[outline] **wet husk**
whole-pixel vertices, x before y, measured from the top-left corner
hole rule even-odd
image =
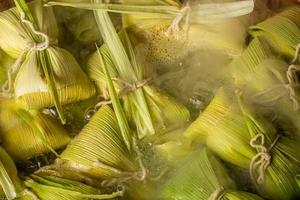
[[[299,197],[300,192],[298,187],[294,178],[300,170],[299,164],[300,158],[300,151],[298,143],[284,136],[279,136],[276,130],[270,122],[258,116],[254,116],[248,109],[241,105],[233,93],[224,89],[220,89],[210,104],[191,125],[184,134],[193,141],[201,141],[206,143],[210,149],[211,149],[225,161],[249,170],[252,182],[257,188],[260,194],[265,197],[273,199],[291,199]],[[257,163],[259,157],[262,163]],[[272,159],[267,161],[267,157]]]
[[[289,68],[291,66],[281,59],[273,55],[269,46],[263,38],[255,38],[250,43],[243,53],[242,56],[233,61],[231,65],[233,72],[233,76],[238,87],[243,89],[247,99],[272,111],[270,115],[275,112],[275,119],[285,130],[289,131],[291,136],[295,138],[299,138],[300,128],[300,114],[298,110],[299,104],[299,93],[297,85],[298,83],[295,73],[291,75],[295,77],[296,82],[290,82],[289,77],[290,79]]]
[[[179,162],[177,169],[172,172],[169,178],[164,185],[163,183],[161,199],[170,200],[180,199],[183,200],[211,200],[216,199],[223,200],[237,200],[235,199],[243,200],[262,200],[262,198],[256,195],[247,192],[237,191],[235,184],[228,174],[222,163],[207,149],[205,148],[203,149],[192,152]]]
[[[31,11],[24,2],[20,0],[17,4],[19,8],[14,8],[0,13],[0,47],[9,55],[16,59],[15,63],[11,66],[12,70],[10,77],[11,81],[3,92],[12,95],[29,109],[37,109],[45,107],[55,106],[63,123],[65,122],[62,112],[61,104],[65,104],[87,98],[95,94],[95,89],[92,83],[86,76],[73,56],[65,50],[57,47],[56,40],[58,32],[55,20],[51,8],[41,9],[39,1],[34,2],[31,6]],[[20,16],[20,13],[24,13],[25,16]],[[31,28],[29,24],[34,25]]]
[[[189,111],[180,103],[166,93],[151,85],[152,77],[145,73],[147,69],[144,68],[141,63],[137,62],[133,48],[125,30],[121,31],[118,36],[107,14],[98,18],[102,32],[102,36],[107,43],[100,48],[104,60],[107,64],[108,69],[113,77],[117,78],[114,82],[115,86],[118,90],[119,94],[122,98],[123,108],[129,120],[129,121],[137,132],[139,138],[152,135],[156,133],[163,133],[176,128],[182,127],[189,119]],[[90,77],[94,80],[102,96],[106,99],[110,98],[107,94],[107,87],[105,84],[105,78],[97,52],[91,56],[88,62],[88,69]],[[138,88],[132,88],[136,86]]]
[[[137,38],[137,42],[143,42],[147,49],[147,57],[149,61],[154,63],[171,65],[176,63],[176,59],[181,59],[188,55],[188,53],[200,50],[205,50],[220,51],[225,54],[234,57],[240,55],[245,45],[247,21],[247,17],[238,17],[239,15],[226,18],[226,12],[227,11],[218,13],[217,8],[215,8],[215,14],[212,9],[208,11],[204,10],[205,4],[201,9],[202,3],[196,1],[190,3],[190,10],[192,10],[182,14],[187,16],[183,16],[182,21],[178,23],[179,29],[177,30],[172,30],[174,23],[173,18],[165,19],[163,18],[149,17],[141,15],[123,15],[125,26],[128,26],[129,33]],[[175,5],[182,8],[186,7],[174,1],[169,5]],[[216,3],[215,6],[219,5],[220,9],[226,1]],[[141,3],[138,1],[134,1],[128,0],[127,3]],[[216,2],[207,1],[206,3],[211,5]],[[154,0],[151,4],[158,4]],[[227,12],[230,13],[230,8]],[[244,12],[241,16],[246,14]]]
[[[18,103],[13,100],[2,100],[0,103],[0,124],[1,130],[0,137],[2,142],[2,146],[5,148],[15,161],[24,161],[31,158],[51,151],[55,153],[54,149],[59,149],[64,147],[69,143],[70,139],[65,129],[61,126],[59,122],[46,115],[42,114],[37,111],[27,111],[22,108]]]
[[[21,181],[18,176],[18,173],[15,165],[12,159],[2,147],[0,147],[0,198],[6,199],[9,200],[15,199],[22,200],[36,200],[34,194],[27,190]]]
[[[124,14],[123,18],[124,27],[128,27],[131,33],[138,37],[140,42],[144,42],[148,51],[148,57],[150,61],[166,64],[174,63],[174,59],[183,58],[189,52],[198,49],[206,49],[221,50],[232,56],[236,56],[240,54],[244,46],[246,33],[247,20],[240,17],[248,14],[253,11],[254,4],[251,0],[228,2],[230,1],[205,1],[207,2],[194,1],[186,4],[182,4],[178,1],[172,0],[155,1],[125,0],[122,4],[104,3],[97,1],[90,2],[85,0],[74,2],[65,0],[61,1],[47,1],[47,5],[53,6],[54,5],[67,6],[93,10],[102,10]]]
[[[57,177],[53,176],[42,176],[32,175],[23,183],[34,192],[35,192],[40,200],[76,200],[99,199],[114,199],[122,195],[122,192],[120,191],[110,194],[103,194],[102,190],[87,185],[80,182]]]
[[[274,49],[279,54],[288,59],[288,61],[292,63],[300,61],[299,58],[300,30],[300,24],[299,20],[300,16],[300,5],[295,5],[285,9],[280,13],[260,23],[250,27],[249,32],[253,37],[261,37],[267,40]]]
[[[127,173],[122,173],[123,171],[129,173],[137,170],[137,166],[133,161],[132,153],[128,151],[124,142],[120,134],[120,129],[113,110],[108,106],[104,106],[99,109],[79,134],[67,147],[60,156],[60,157],[56,162],[57,168],[73,168],[74,170],[95,178],[101,178],[103,179],[123,176]]]

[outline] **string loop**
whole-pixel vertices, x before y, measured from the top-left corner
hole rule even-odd
[[[277,136],[269,148],[269,149],[266,148],[265,143],[265,138],[264,134],[260,133],[253,137],[250,141],[250,146],[258,150],[258,153],[251,159],[250,166],[249,170],[251,179],[256,183],[260,185],[264,183],[265,181],[265,172],[267,168],[271,163],[271,159],[272,159],[271,155],[269,153],[274,146],[275,146],[278,141],[281,135],[277,135]],[[255,173],[258,171],[258,174]]]
[[[3,97],[8,98],[12,98],[13,96],[13,85],[14,79],[26,56],[29,50],[42,51],[46,50],[49,46],[50,42],[49,41],[49,37],[44,33],[37,31],[34,27],[32,22],[26,19],[25,14],[24,12],[20,12],[20,14],[21,22],[29,26],[29,27],[33,33],[39,36],[44,40],[40,43],[36,43],[34,42],[29,46],[33,46],[31,48],[27,49],[24,50],[18,58],[13,64],[13,65],[8,68],[7,73],[7,79],[3,85],[2,84],[1,89],[0,96]]]
[[[175,33],[180,31],[180,23],[181,23],[183,19],[185,19],[185,23],[183,27],[184,27],[185,34],[187,34],[189,26],[190,20],[190,16],[191,8],[189,4],[189,2],[186,2],[185,6],[182,7],[182,8],[172,22],[170,26],[166,31],[167,35],[169,35],[175,32]]]
[[[44,33],[36,30],[32,22],[26,19],[25,14],[24,12],[20,12],[21,22],[29,26],[29,27],[33,33],[39,36],[43,39],[43,41],[39,43],[33,43],[33,45],[32,50],[41,51],[42,51],[46,50],[49,46],[49,37]]]
[[[117,77],[113,77],[112,80],[122,83],[122,84],[126,86],[122,89],[120,91],[118,95],[120,97],[124,96],[141,88],[151,83],[153,79],[151,78],[144,79],[133,83],[130,83],[124,80]],[[95,106],[87,110],[85,114],[85,119],[87,119],[88,120],[98,109],[104,105],[108,105],[112,103],[111,100],[104,100],[99,102],[95,105]]]

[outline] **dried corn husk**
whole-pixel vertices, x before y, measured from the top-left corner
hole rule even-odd
[[[7,150],[14,160],[19,161],[23,161],[42,154],[51,151],[55,153],[54,149],[58,149],[63,147],[70,142],[70,138],[64,128],[56,121],[48,116],[42,114],[35,111],[26,111],[19,106],[15,101],[11,100],[3,100],[1,103],[0,119],[1,133],[2,146]]]
[[[162,199],[166,199],[171,200],[175,199],[190,200],[202,200],[213,199],[228,200],[232,199],[247,200],[262,200],[262,198],[256,195],[241,191],[237,191],[235,184],[231,178],[228,175],[223,165],[211,152],[206,149],[202,149],[191,153],[183,161],[182,160],[175,171],[171,174],[171,178],[163,185],[162,194]]]
[[[32,175],[25,181],[25,185],[29,188],[34,192],[35,192],[40,200],[71,200],[69,199],[75,200],[98,199],[114,199],[122,195],[122,191],[109,194],[104,194],[100,190],[79,182],[66,179],[53,176],[49,176],[41,177],[36,175]]]
[[[287,8],[280,13],[258,24],[250,27],[249,33],[254,37],[261,37],[265,38],[280,55],[287,57],[290,62],[299,62],[299,57],[300,29],[300,6],[295,4],[294,6]]]
[[[231,65],[236,84],[242,89],[249,100],[261,105],[266,106],[278,115],[278,120],[285,129],[291,131],[295,137],[299,137],[300,129],[300,116],[299,112],[295,110],[299,101],[299,93],[297,88],[289,82],[287,76],[289,69],[289,65],[282,60],[274,56],[263,38],[254,38],[243,53],[242,56],[233,61]],[[291,92],[290,89],[294,89]],[[295,91],[295,94],[291,93]]]
[[[139,138],[159,133],[165,132],[171,129],[181,127],[189,120],[189,112],[184,106],[165,93],[152,86],[145,84],[141,88],[131,91],[123,96],[123,107],[125,112],[130,120],[131,124],[136,128]],[[103,45],[100,50],[103,55],[103,59],[107,63],[108,69],[112,77],[117,77],[131,84],[140,81],[142,82],[146,80],[143,67],[137,61],[127,34],[124,30],[120,32],[120,40],[116,33],[111,34],[112,31],[115,31],[109,19],[106,15],[105,18],[101,21],[103,28],[102,27],[104,41],[111,45]],[[109,98],[107,95],[107,87],[105,84],[105,78],[98,56],[97,52],[93,54],[88,62],[88,68],[90,77],[94,80],[104,98]],[[122,96],[122,90],[128,86],[121,81],[116,80],[114,83]],[[109,25],[109,30],[104,28]]]
[[[219,155],[222,159],[226,161],[244,168],[248,168],[252,174],[258,173],[257,169],[251,167],[254,161],[253,160],[261,151],[256,152],[256,149],[251,146],[250,142],[254,141],[268,148],[272,145],[272,147],[267,153],[272,159],[266,167],[264,171],[259,172],[260,177],[258,179],[255,175],[251,176],[253,182],[257,187],[260,193],[267,198],[280,199],[292,199],[298,196],[300,192],[294,179],[295,176],[299,170],[299,163],[300,159],[299,150],[299,145],[294,141],[284,136],[278,138],[275,128],[267,121],[252,114],[244,110],[242,112],[238,103],[233,94],[228,91],[221,89],[210,104],[192,125],[186,130],[185,135],[192,140],[205,141],[209,148]],[[263,138],[265,142],[254,140],[258,135]]]
[[[25,2],[18,0],[17,4],[19,9],[13,8],[0,14],[0,26],[2,27],[0,33],[0,45],[7,54],[17,59],[13,66],[11,66],[13,72],[11,74],[12,82],[7,89],[9,93],[13,91],[15,97],[23,103],[28,109],[37,109],[45,107],[55,106],[63,123],[65,122],[62,112],[61,104],[64,104],[84,99],[94,95],[95,91],[94,87],[71,54],[55,45],[52,40],[57,38],[57,29],[55,19],[51,9],[47,8],[43,9],[39,9],[40,4],[37,0],[32,6],[30,11]],[[24,13],[26,19],[21,19],[20,13]],[[7,30],[11,33],[7,37]],[[31,13],[36,14],[33,18]],[[32,23],[33,27],[28,26]],[[40,30],[44,33],[42,33],[36,30]],[[38,9],[37,13],[33,12]],[[45,19],[43,16],[47,16]]]

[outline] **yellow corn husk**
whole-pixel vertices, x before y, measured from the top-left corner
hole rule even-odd
[[[142,90],[146,102],[145,109],[141,110],[140,106],[143,104],[137,101],[133,95],[137,90],[122,97],[123,103],[123,107],[132,125],[137,128],[138,136],[141,138],[145,136],[154,134],[149,125],[145,124],[149,115],[145,115],[147,109],[148,110],[154,130],[155,133],[161,133],[169,131],[169,130],[181,127],[189,121],[189,112],[181,103],[177,102],[174,98],[152,86],[145,85]],[[100,92],[105,98],[109,98],[106,85],[105,84],[105,78],[97,53],[94,53],[88,61],[88,72],[90,76],[95,82]],[[109,70],[112,76],[121,77],[126,73],[119,71],[117,65],[113,62],[116,55],[109,52],[108,48],[104,45],[100,49],[104,56],[105,63],[108,63]],[[134,53],[128,53],[135,74],[142,74],[138,75],[142,80],[144,70],[140,64],[136,63],[136,59]],[[130,43],[125,32],[121,32],[120,37],[127,52],[131,52],[131,46],[126,44]],[[120,92],[126,86],[116,80],[114,83]]]
[[[19,178],[17,173],[18,173],[15,165],[12,159],[2,147],[0,147],[0,198],[6,199],[9,200],[15,199],[20,200],[35,200],[32,195],[28,193],[24,193],[25,187]]]
[[[57,38],[57,31],[56,22],[51,9],[47,8],[41,10],[37,1],[32,4],[30,11],[25,2],[18,0],[17,5],[20,11],[18,12],[17,8],[13,8],[0,14],[0,26],[2,31],[0,31],[0,47],[9,55],[17,59],[12,68],[17,68],[12,75],[13,80],[13,84],[10,88],[14,94],[15,98],[19,99],[28,109],[37,109],[45,107],[55,106],[63,123],[65,123],[62,112],[61,104],[65,104],[76,101],[86,99],[95,94],[95,87],[82,70],[77,62],[69,52],[58,47],[52,41]],[[19,12],[25,13],[26,18],[29,22],[23,23]],[[38,46],[42,44],[47,45],[44,51],[39,50]],[[34,32],[40,29],[46,36],[41,36]],[[30,27],[27,23],[31,23],[35,27]],[[49,44],[46,44],[46,37],[49,39]],[[6,31],[12,32],[8,37]],[[30,14],[33,13],[34,17]]]
[[[132,153],[128,152],[125,144],[120,134],[120,129],[114,113],[109,106],[104,106],[97,111],[90,121],[73,141],[65,149],[55,164],[59,167],[56,169],[70,168],[74,170],[87,175],[91,177],[102,178],[123,177],[122,171],[129,172],[137,171],[137,165],[132,160]]]
[[[238,166],[245,168],[249,168],[253,159],[260,151],[256,152],[255,148],[251,147],[250,142],[257,134],[264,134],[266,148],[270,147],[276,137],[276,130],[269,122],[261,118],[255,117],[248,111],[242,111],[237,101],[230,92],[221,89],[210,104],[192,125],[186,130],[185,135],[192,140],[205,141],[209,148],[213,150],[217,154],[224,160]],[[300,157],[299,152],[299,145],[294,141],[282,135],[268,152],[272,159],[270,164],[263,173],[264,181],[258,184],[256,178],[252,181],[257,187],[262,196],[273,199],[280,199],[285,200],[292,199],[298,196],[300,191],[293,177],[294,177],[300,169],[299,166]],[[254,169],[256,174],[256,169]]]
[[[65,104],[89,98],[90,96],[94,95],[95,91],[94,87],[91,82],[86,76],[72,55],[65,50],[57,47],[49,47],[47,50],[56,79],[55,83],[58,91],[58,97],[59,101]],[[49,91],[47,83],[44,78],[40,75],[39,62],[40,55],[36,51],[31,51],[27,54],[26,58],[21,66],[14,83],[15,97],[27,107],[30,109],[37,109],[54,105],[54,101]]]
[[[265,38],[280,55],[287,57],[290,61],[294,62],[299,61],[299,55],[295,56],[297,47],[299,49],[300,37],[300,6],[295,4],[294,6],[286,8],[285,10],[278,14],[254,26],[250,27],[249,32],[253,37],[261,37]]]
[[[15,160],[19,161],[23,161],[50,151],[61,148],[68,144],[70,140],[70,138],[64,128],[56,121],[50,117],[38,112],[34,111],[29,112],[22,109],[15,101],[11,100],[6,100],[1,102],[0,120],[1,134],[0,134],[3,146],[13,158]]]
[[[287,75],[288,67],[289,65],[282,60],[274,56],[263,38],[254,38],[242,55],[242,56],[233,61],[231,65],[233,76],[237,85],[242,89],[249,100],[261,105],[266,106],[278,115],[278,120],[281,126],[292,133],[294,138],[299,138],[300,128],[300,116],[299,112],[295,111],[293,104],[296,103],[290,99],[291,92],[286,87],[288,83]],[[294,88],[296,101],[299,101],[299,92],[297,88]]]
[[[262,200],[262,198],[256,195],[241,191],[237,191],[235,184],[228,174],[222,163],[214,156],[211,152],[204,148],[204,149],[193,152],[186,156],[187,157],[179,162],[177,168],[173,171],[169,180],[167,180],[165,184],[163,184],[161,195],[161,199],[171,199],[194,200],[221,199],[219,200],[237,200],[235,199],[244,200]],[[214,198],[211,197],[220,189],[219,195]]]
[[[31,175],[29,179],[25,181],[25,185],[33,191],[37,195],[40,200],[71,200],[69,199],[75,200],[98,199],[114,199],[121,196],[121,192],[117,192],[110,194],[105,194],[100,190],[79,182],[66,179],[53,176],[48,176],[42,177],[35,175]]]

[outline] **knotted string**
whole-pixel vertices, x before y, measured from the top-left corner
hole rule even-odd
[[[41,37],[43,41],[39,43],[33,43],[33,47],[30,49],[38,51],[42,51],[46,50],[49,46],[49,37],[44,33],[36,30],[32,22],[26,19],[25,13],[24,12],[20,12],[21,22],[29,26],[29,27],[33,33]]]
[[[131,83],[117,77],[113,77],[112,80],[119,82],[125,85],[125,87],[119,91],[121,92],[118,93],[118,97],[122,97],[143,87],[147,85],[151,84],[151,83],[153,79],[151,78],[149,78],[137,81],[138,82]],[[88,109],[85,114],[85,119],[87,119],[88,120],[94,113],[98,111],[99,108],[105,105],[107,105],[112,104],[111,100],[103,100],[98,103],[93,107]]]
[[[210,195],[209,200],[217,200],[224,195],[225,188],[223,186],[218,188]]]
[[[274,146],[275,146],[278,141],[281,135],[277,135],[277,136],[271,145],[268,150],[265,146],[265,138],[264,134],[260,133],[253,137],[250,141],[251,148],[252,147],[258,149],[258,153],[251,159],[250,166],[249,170],[251,179],[256,183],[260,184],[259,185],[264,183],[265,181],[265,172],[268,166],[270,165],[272,157],[269,153]],[[256,172],[258,169],[258,175],[256,179]],[[260,143],[256,142],[260,141]]]
[[[124,177],[122,177],[114,178],[102,181],[101,185],[104,186],[112,186],[118,184],[122,184],[132,180],[141,181],[145,181],[145,180],[147,177],[147,169],[146,169],[142,160],[142,153],[141,153],[137,144],[137,140],[133,137],[132,138],[133,144],[133,148],[137,156],[139,167],[140,170],[135,172],[130,172],[121,170],[106,164],[98,160],[93,164],[95,167],[99,167],[103,169],[107,169],[114,172],[115,173],[120,175]]]
[[[180,24],[183,19],[185,19],[185,23],[183,27],[186,36],[189,28],[190,15],[191,9],[189,2],[186,2],[185,6],[183,7],[182,8],[172,22],[169,28],[167,29],[166,34],[169,35],[175,32],[176,33],[180,31]]]
[[[289,97],[293,103],[293,107],[295,111],[298,111],[300,108],[299,100],[296,93],[295,88],[300,86],[299,85],[298,80],[296,72],[300,71],[300,66],[295,64],[292,64],[297,62],[300,51],[300,43],[299,43],[296,48],[294,57],[292,61],[292,63],[288,68],[286,75],[288,82],[287,84],[282,84],[276,85],[266,90],[255,95],[254,94],[254,99],[257,99],[257,97],[262,96],[267,93],[272,91],[277,88],[282,87],[286,88],[289,94]],[[283,94],[279,95],[272,98],[274,99],[268,100],[268,102],[275,101],[279,99],[285,95]]]
[[[20,14],[21,22],[25,24],[30,28],[33,33],[39,36],[43,39],[43,42],[39,43],[32,43],[32,47],[28,49],[28,48],[24,50],[18,58],[14,63],[7,71],[7,79],[3,85],[2,84],[0,96],[3,97],[10,98],[14,95],[12,95],[13,89],[13,85],[14,79],[19,70],[22,63],[26,57],[28,51],[32,50],[37,51],[41,51],[46,50],[49,46],[49,37],[45,34],[36,30],[34,27],[32,22],[26,19],[25,14],[24,12],[20,12]]]

